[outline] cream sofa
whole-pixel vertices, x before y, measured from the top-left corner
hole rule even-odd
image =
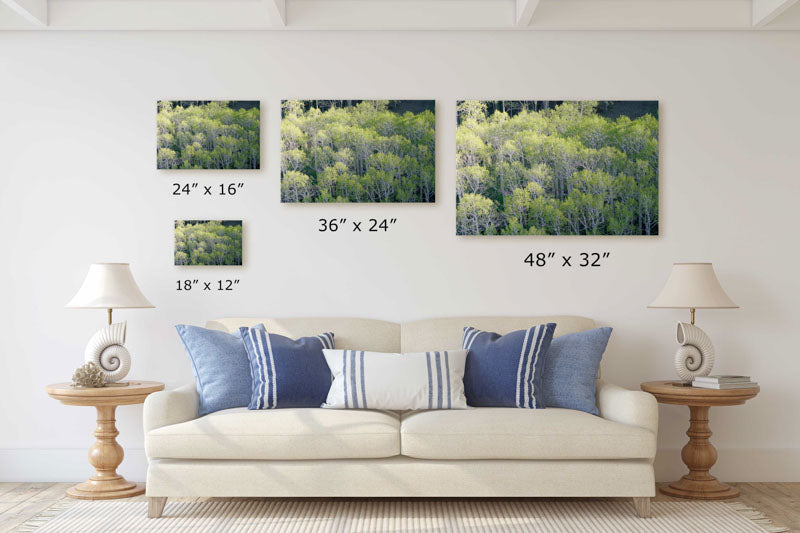
[[[290,409],[249,411],[245,408],[228,409],[197,418],[198,398],[194,384],[150,395],[144,405],[145,446],[149,462],[146,487],[151,518],[161,516],[167,497],[632,497],[639,516],[649,516],[650,497],[655,495],[653,460],[656,452],[657,404],[651,394],[626,390],[601,380],[596,384],[600,417],[577,411],[553,408],[540,410],[495,408],[443,411],[389,412],[366,410]],[[557,322],[556,336],[594,328],[592,319],[567,316],[537,317],[468,317],[433,319],[400,324],[375,320],[344,318],[230,318],[211,321],[206,327],[232,332],[241,326],[264,323],[270,332],[296,337],[334,331],[336,348],[397,352],[410,352],[459,348],[464,325],[504,333],[546,322]]]

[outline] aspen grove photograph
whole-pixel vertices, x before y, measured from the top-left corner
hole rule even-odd
[[[158,102],[157,123],[157,169],[260,169],[260,101],[175,101],[163,100]]]
[[[458,235],[659,235],[659,125],[657,101],[492,101],[466,100],[457,102],[456,230]]]
[[[435,202],[435,102],[431,100],[284,100],[282,104],[281,137],[281,202]]]
[[[180,266],[242,266],[242,220],[181,220],[175,221],[174,234],[174,264]]]

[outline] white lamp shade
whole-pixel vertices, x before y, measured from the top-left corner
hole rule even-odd
[[[666,284],[659,295],[648,307],[653,308],[687,308],[705,309],[739,308],[725,292],[718,281],[711,263],[675,263]]]
[[[71,308],[99,308],[110,309],[133,308],[150,308],[154,307],[141,292],[133,277],[128,263],[96,263],[91,265],[82,286],[66,307]]]

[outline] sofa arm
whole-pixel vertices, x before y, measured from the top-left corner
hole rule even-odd
[[[148,396],[144,403],[144,418],[143,423],[145,435],[152,430],[165,426],[176,424],[192,420],[198,417],[199,399],[195,384],[193,383],[176,389],[157,392]]]
[[[655,397],[648,393],[626,389],[599,379],[596,385],[596,396],[599,413],[602,418],[621,423],[645,428],[657,435],[658,429],[658,406]]]

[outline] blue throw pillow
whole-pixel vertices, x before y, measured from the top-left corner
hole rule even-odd
[[[612,332],[612,327],[604,327],[565,335],[553,339],[547,354],[543,371],[543,385],[545,406],[579,410],[595,415],[599,415],[595,395],[595,384],[601,360]]]
[[[299,407],[320,407],[325,401],[332,382],[332,375],[325,360],[322,349],[334,349],[334,333],[327,333],[314,337],[305,337],[295,340],[280,335],[267,333],[264,324],[249,328],[241,327],[240,332],[249,357],[252,380],[252,389],[248,409],[294,408]]]
[[[555,322],[532,327],[526,330],[515,331],[503,336],[496,333],[484,332],[471,327],[464,327],[462,348],[468,350],[464,379],[465,393],[469,405],[479,407],[498,407],[541,408],[545,407],[542,391],[542,366],[556,326]]]
[[[176,329],[191,361],[200,401],[199,412],[200,416],[224,409],[247,406],[250,400],[251,378],[249,360],[239,332],[234,334],[187,325],[177,325]]]

